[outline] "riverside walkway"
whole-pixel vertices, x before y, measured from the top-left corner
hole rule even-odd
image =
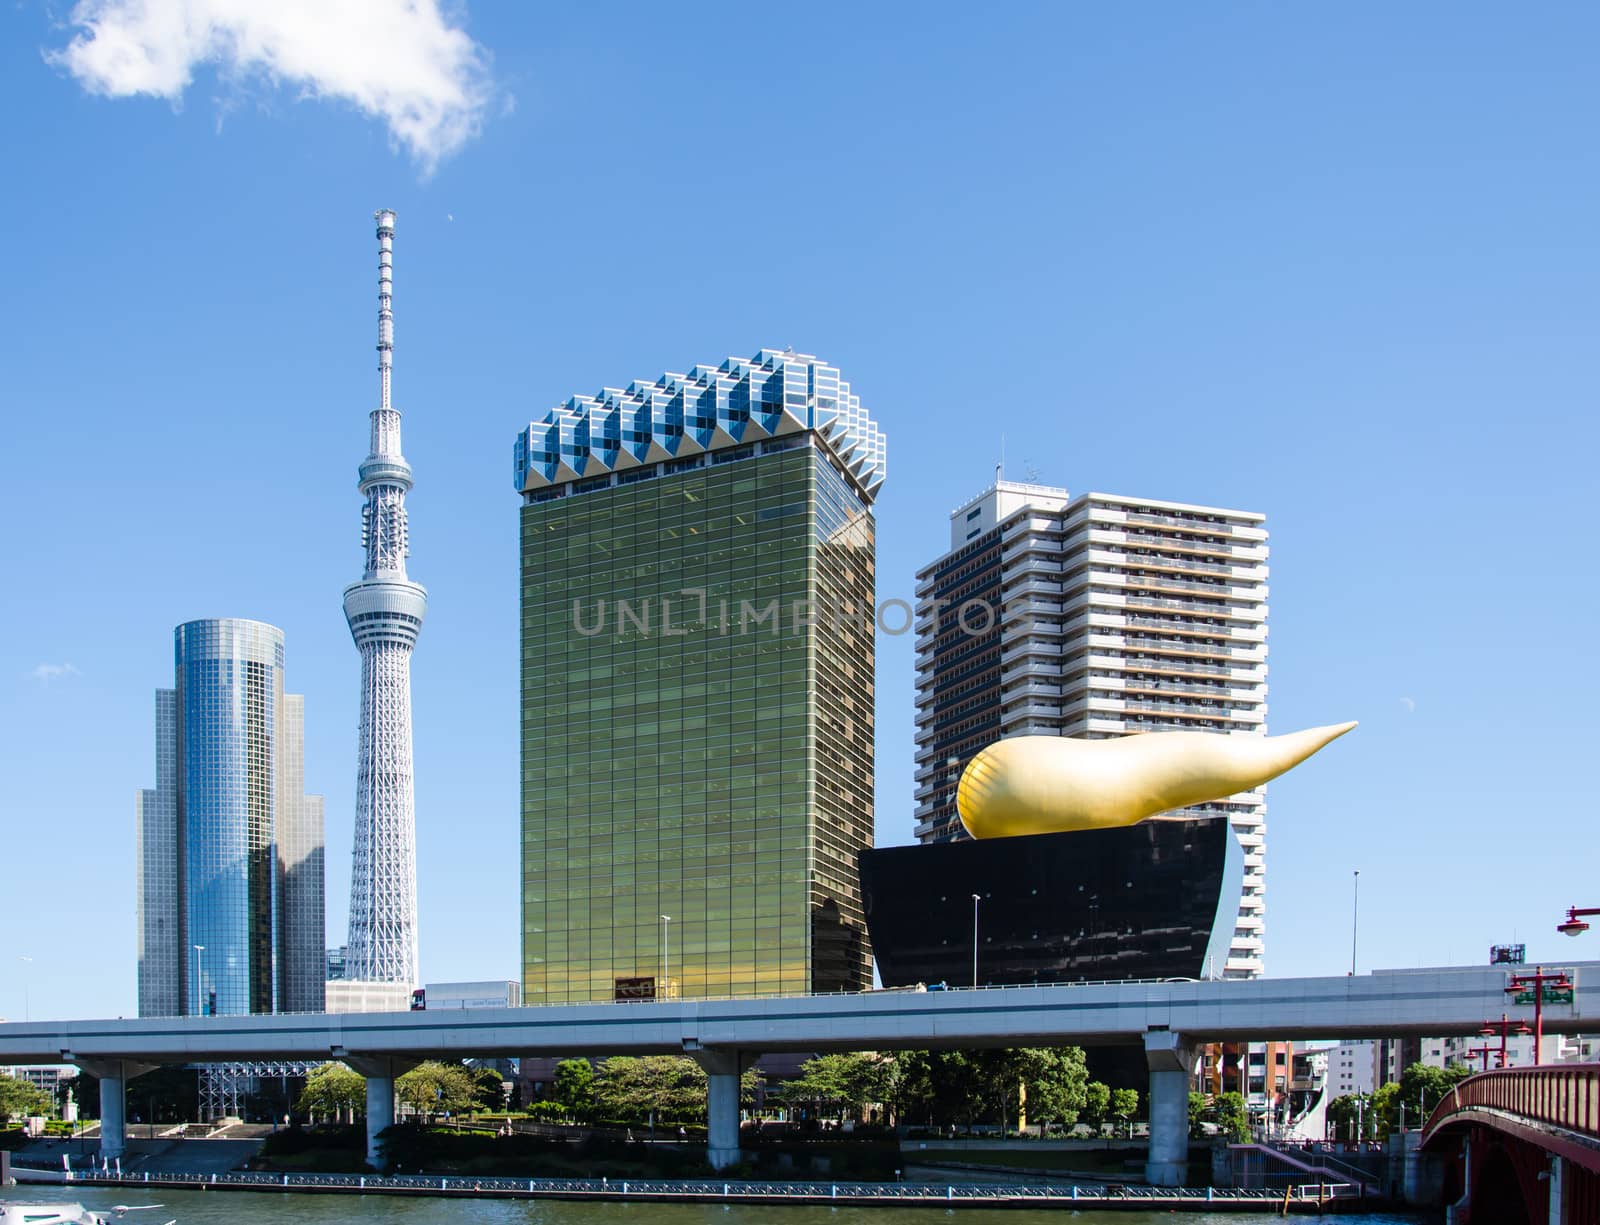
[[[1169,1211],[1217,1211],[1314,1214],[1337,1207],[1346,1211],[1363,1200],[1361,1189],[1349,1183],[1298,1184],[1276,1189],[1173,1188],[1109,1183],[1038,1183],[1003,1185],[911,1182],[877,1183],[834,1181],[628,1180],[434,1176],[430,1175],[349,1175],[240,1172],[202,1176],[175,1174],[73,1174],[12,1168],[19,1182],[44,1181],[82,1186],[210,1191],[295,1191],[326,1194],[461,1198],[542,1199],[626,1202],[669,1202],[867,1207],[941,1205],[948,1208],[1063,1207],[1082,1209],[1143,1207]]]

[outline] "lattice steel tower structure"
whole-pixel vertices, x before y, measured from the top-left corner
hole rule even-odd
[[[405,497],[412,485],[412,471],[401,454],[400,413],[391,407],[392,315],[392,244],[396,213],[382,209],[375,214],[379,244],[379,339],[380,406],[371,413],[371,450],[359,469],[359,488],[363,496],[364,576],[344,591],[344,611],[362,661],[357,794],[347,961],[348,978],[368,981],[419,984],[410,673],[410,660],[426,610],[426,591],[407,577],[408,536]]]

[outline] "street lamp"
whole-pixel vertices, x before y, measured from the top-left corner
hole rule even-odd
[[[1498,1034],[1500,1038],[1497,1067],[1504,1068],[1509,1065],[1507,1046],[1507,1035],[1512,1032],[1520,1035],[1531,1033],[1531,1029],[1523,1021],[1511,1022],[1504,1012],[1498,1022],[1491,1020],[1485,1021],[1479,1032],[1479,1036],[1490,1037]]]
[[[975,893],[970,896],[973,904],[973,948],[972,971],[972,985],[975,989],[978,984],[978,963],[979,909],[980,895]]]
[[[663,914],[659,916],[662,923],[662,998],[667,998],[670,994],[669,984],[670,980],[670,968],[668,926],[671,920],[670,916]]]
[[[25,955],[19,955],[19,961],[27,964],[28,968],[24,970],[25,1021],[31,1020],[31,966],[33,957]]]
[[[1569,907],[1566,920],[1558,925],[1556,930],[1565,935],[1575,938],[1590,929],[1590,924],[1582,921],[1582,917],[1600,915],[1600,908],[1587,908]]]
[[[194,962],[195,990],[195,1005],[197,1010],[194,1015],[205,1015],[203,1002],[204,996],[203,989],[202,960],[200,956],[205,950],[205,945],[196,944],[192,946],[195,954]]]
[[[1542,1030],[1542,1007],[1546,987],[1559,991],[1572,989],[1574,983],[1565,971],[1553,971],[1547,974],[1542,970],[1542,966],[1537,966],[1534,974],[1513,974],[1504,990],[1509,995],[1519,994],[1524,988],[1531,985],[1533,989],[1533,1002],[1535,1010],[1533,1060],[1534,1066],[1539,1066],[1541,1060]]]
[[[1355,976],[1357,961],[1357,944],[1359,897],[1359,870],[1354,870],[1353,877],[1352,934],[1351,965],[1350,976]]]

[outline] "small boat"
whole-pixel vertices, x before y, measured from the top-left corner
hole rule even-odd
[[[78,1203],[32,1204],[0,1203],[0,1225],[111,1225],[125,1219],[128,1213],[146,1211],[162,1208],[161,1204],[133,1205],[117,1205],[106,1211],[91,1210]],[[164,1225],[176,1225],[175,1220],[168,1220]]]

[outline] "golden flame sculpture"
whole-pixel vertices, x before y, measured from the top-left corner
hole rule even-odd
[[[1257,787],[1291,769],[1358,724],[1349,722],[1272,737],[1186,732],[1145,733],[1104,740],[1086,740],[1054,736],[1023,736],[1001,740],[980,751],[967,765],[958,784],[957,805],[962,822],[975,839],[1128,826],[1164,811],[1222,798]]]

